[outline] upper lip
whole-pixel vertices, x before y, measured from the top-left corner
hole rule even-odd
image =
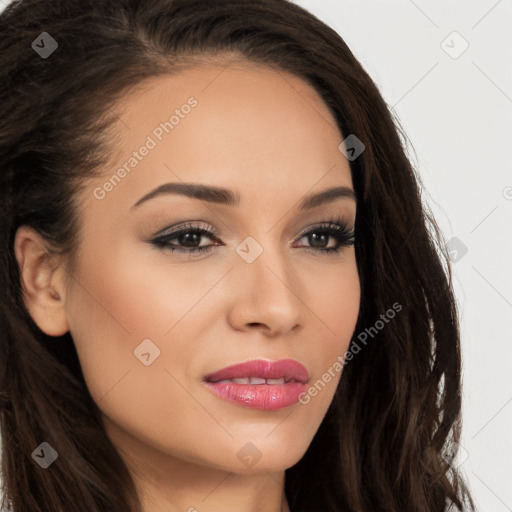
[[[269,360],[257,359],[229,366],[204,376],[204,380],[211,382],[216,382],[221,380],[238,378],[253,377],[258,377],[268,379],[274,379],[285,378],[285,381],[291,380],[295,380],[303,383],[307,383],[309,379],[309,374],[306,368],[300,363],[292,359],[285,359],[274,361]]]

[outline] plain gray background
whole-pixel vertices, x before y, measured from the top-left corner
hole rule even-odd
[[[295,0],[337,31],[376,83],[384,98],[403,126],[412,145],[410,155],[425,187],[424,199],[435,214],[453,258],[454,284],[460,311],[464,373],[463,404],[463,432],[459,457],[456,462],[468,479],[479,510],[486,512],[512,512],[512,380],[510,368],[512,357],[512,275],[512,182],[510,140],[512,133],[512,39],[510,29],[512,18],[512,0],[447,1],[407,0],[378,1],[356,0]],[[9,2],[0,0],[0,11]]]

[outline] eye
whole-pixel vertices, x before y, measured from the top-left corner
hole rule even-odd
[[[200,246],[195,245],[204,237],[215,238],[219,235],[218,234],[212,225],[208,225],[208,228],[202,227],[200,225],[191,223],[193,224],[187,224],[170,233],[158,237],[149,241],[154,245],[160,248],[172,251],[176,251],[184,253],[200,253],[211,250],[212,245]],[[178,244],[172,244],[171,241],[178,241]],[[180,246],[185,247],[185,249],[178,247]]]
[[[354,228],[350,228],[342,219],[338,218],[329,221],[315,228],[309,229],[300,236],[299,239],[306,237],[311,245],[313,252],[328,253],[337,253],[344,247],[354,245],[355,241],[355,232]],[[328,243],[330,238],[334,239],[336,243],[334,247],[325,247]]]
[[[162,249],[186,253],[190,256],[210,251],[216,246],[223,245],[218,238],[219,234],[211,224],[206,227],[202,227],[198,224],[191,223],[184,225],[172,232],[156,237],[149,241],[155,246]],[[310,252],[324,254],[338,253],[342,247],[350,246],[354,244],[354,228],[349,228],[341,218],[332,219],[316,227],[308,229],[299,236],[298,241],[306,237],[311,246],[307,247]],[[207,245],[201,245],[201,240],[205,238],[215,239],[218,243]],[[335,241],[335,247],[327,247],[331,238]]]

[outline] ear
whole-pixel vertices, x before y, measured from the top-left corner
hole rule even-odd
[[[14,244],[14,251],[19,266],[25,306],[34,321],[43,332],[51,336],[60,336],[66,333],[69,329],[65,312],[65,297],[67,272],[57,256],[52,256],[43,237],[33,229],[27,226],[22,226],[17,229]]]

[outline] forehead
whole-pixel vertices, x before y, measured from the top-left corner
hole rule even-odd
[[[113,107],[120,120],[115,125],[112,161],[98,183],[106,182],[122,165],[126,171],[121,181],[109,195],[111,199],[130,201],[130,206],[145,192],[165,182],[196,182],[228,187],[242,192],[259,184],[267,184],[269,192],[287,189],[303,195],[317,183],[320,189],[333,185],[351,185],[350,169],[347,160],[338,149],[342,136],[329,108],[311,85],[295,75],[257,65],[236,62],[219,65],[203,65],[185,69],[174,75],[163,75],[145,80]],[[132,154],[145,146],[151,148],[144,156]],[[126,164],[131,157],[134,165]]]

